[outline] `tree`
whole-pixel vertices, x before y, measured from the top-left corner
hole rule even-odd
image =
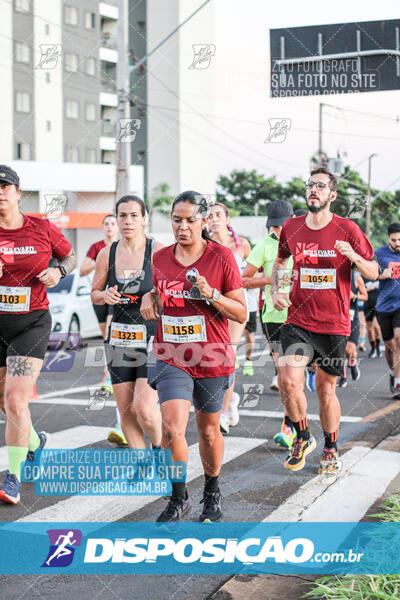
[[[169,184],[165,183],[160,183],[152,189],[148,202],[149,224],[149,231],[152,232],[153,230],[153,218],[156,211],[164,215],[169,215],[173,199],[173,197],[170,193],[170,188]]]
[[[276,182],[275,176],[266,179],[262,174],[258,174],[255,169],[251,171],[239,170],[233,170],[229,176],[221,175],[217,181],[217,201],[225,203],[227,207],[239,210],[241,216],[251,216],[257,214],[262,215],[266,215],[266,206],[270,200],[274,200],[282,195],[282,185]]]

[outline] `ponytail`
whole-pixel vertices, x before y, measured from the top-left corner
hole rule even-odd
[[[230,232],[234,240],[235,245],[237,252],[240,248],[239,239],[236,233],[230,225],[228,225],[227,228]]]

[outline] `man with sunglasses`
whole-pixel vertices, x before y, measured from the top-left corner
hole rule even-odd
[[[378,267],[371,244],[361,230],[353,221],[338,216],[330,211],[330,206],[337,196],[337,179],[326,168],[320,167],[313,170],[307,183],[306,200],[308,211],[306,215],[286,221],[280,235],[278,255],[272,270],[272,298],[274,306],[278,311],[288,308],[288,317],[281,331],[282,354],[279,360],[282,387],[286,411],[294,425],[297,436],[285,464],[289,470],[295,471],[304,468],[306,455],[315,450],[316,442],[307,425],[307,401],[303,390],[304,366],[312,361],[316,363],[316,390],[319,398],[321,424],[324,434],[324,447],[319,473],[337,472],[340,467],[337,450],[337,444],[340,419],[340,406],[336,393],[336,377],[343,375],[344,360],[347,338],[350,334],[350,305],[351,271],[352,266],[368,279],[375,280],[378,276]],[[290,255],[294,258],[290,296],[282,292],[279,284],[286,269]]]

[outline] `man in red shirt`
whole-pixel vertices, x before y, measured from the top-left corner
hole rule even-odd
[[[307,215],[288,220],[284,225],[281,232],[278,255],[272,271],[272,296],[274,307],[278,310],[288,309],[288,318],[281,332],[282,354],[280,358],[281,378],[286,410],[296,429],[297,437],[285,464],[286,468],[294,471],[302,469],[305,464],[305,456],[315,449],[316,443],[307,426],[307,401],[303,390],[304,366],[315,360],[317,366],[316,379],[316,390],[319,398],[321,423],[324,433],[324,447],[319,473],[337,472],[339,468],[337,444],[340,416],[340,406],[336,393],[336,377],[343,375],[344,357],[347,338],[350,334],[350,297],[352,264],[364,276],[374,281],[378,276],[378,267],[371,244],[360,229],[353,221],[338,216],[330,211],[330,204],[336,199],[337,179],[324,167],[312,170],[307,186],[306,199],[308,210]],[[280,292],[280,281],[284,280],[285,270],[290,255],[294,256],[290,296]]]

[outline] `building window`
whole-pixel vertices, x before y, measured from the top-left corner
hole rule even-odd
[[[65,112],[66,118],[74,119],[78,119],[79,117],[79,106],[78,101],[74,100],[67,100],[65,106]]]
[[[95,121],[96,119],[96,104],[91,103],[87,103],[86,105],[85,116],[87,121]]]
[[[79,148],[78,148],[74,146],[66,146],[66,161],[69,162],[79,162]]]
[[[49,28],[49,24],[45,24],[44,31],[45,29],[45,35],[49,35],[50,31]]]
[[[23,142],[21,143],[17,143],[17,159],[22,160],[31,160],[31,146],[29,143]]]
[[[145,30],[146,25],[145,21],[141,20],[139,21],[137,21],[137,27],[139,32],[144,32]]]
[[[51,131],[51,121],[46,121],[46,129],[47,131]]]
[[[15,10],[21,12],[30,12],[30,0],[15,0]]]
[[[17,92],[16,95],[16,106],[15,108],[17,112],[28,113],[30,112],[31,108],[30,95],[29,93],[21,92]]]
[[[69,6],[65,6],[64,9],[64,15],[65,23],[69,25],[76,26],[78,25],[78,9],[77,7]]]
[[[65,70],[71,72],[78,72],[79,58],[77,54],[70,53],[66,53],[65,56]]]
[[[85,14],[85,28],[88,29],[95,29],[96,25],[96,14],[92,12],[86,11]]]
[[[96,74],[96,62],[95,58],[89,57],[90,58],[86,58],[85,65],[85,71],[87,75],[95,76]]]
[[[15,45],[15,61],[23,63],[30,63],[30,47],[22,43],[16,42]]]
[[[86,148],[85,154],[85,158],[87,163],[96,163],[97,161],[96,149],[90,148]]]
[[[48,83],[52,82],[51,81],[50,73],[46,72],[46,82]]]

